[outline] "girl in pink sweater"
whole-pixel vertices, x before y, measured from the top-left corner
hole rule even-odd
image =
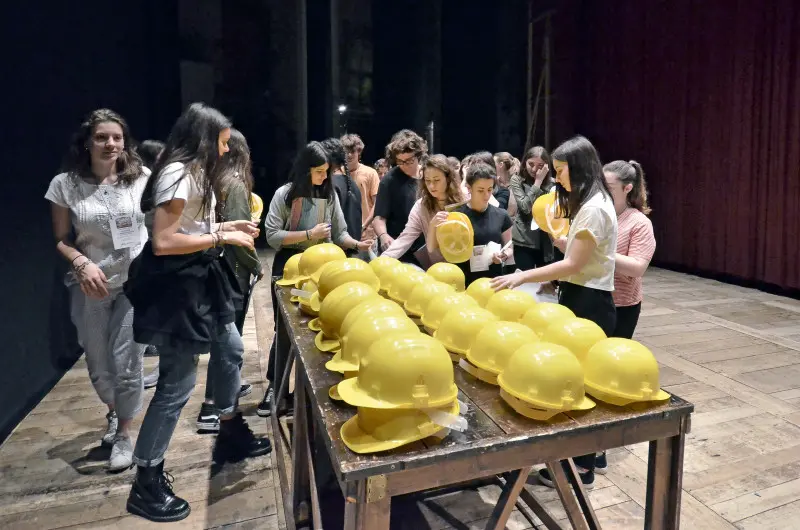
[[[445,156],[436,154],[428,157],[422,161],[423,173],[424,178],[420,180],[419,198],[412,207],[407,223],[403,231],[381,255],[398,258],[405,254],[420,235],[424,236],[427,242],[435,238],[435,230],[431,227],[439,223],[432,223],[433,218],[438,217],[440,223],[447,215],[444,207],[451,204],[457,204],[463,202],[463,197],[457,183],[457,177]],[[418,250],[417,257],[425,267],[444,260],[439,250],[431,250],[428,246]]]

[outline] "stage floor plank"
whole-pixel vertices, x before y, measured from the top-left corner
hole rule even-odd
[[[682,520],[682,529],[788,530],[797,528],[800,517],[800,301],[659,269],[650,269],[645,279],[646,298],[636,338],[651,348],[660,362],[663,387],[696,404],[686,448]],[[188,528],[285,529],[272,455],[227,468],[211,477],[210,452],[214,437],[195,434],[194,423],[204,393],[207,356],[202,357],[197,387],[183,414],[166,459],[174,478],[176,492],[192,502],[193,515],[181,523],[155,526],[125,513],[125,502],[133,472],[108,475],[97,444],[104,425],[104,411],[90,385],[82,359],[20,425],[0,450],[0,528],[44,530],[54,528]],[[591,497],[604,529],[643,528],[647,451],[646,444],[609,451],[609,474],[598,477]],[[482,528],[500,491],[490,486],[407,503],[393,528]],[[253,393],[242,401],[247,417],[256,432],[269,433],[267,422],[255,416],[255,407],[263,395],[266,354],[272,334],[272,313],[266,285],[259,285],[245,328],[245,378],[255,385]],[[556,493],[537,485],[529,485],[562,517]],[[507,527],[514,530],[535,528],[516,510]],[[157,360],[146,358],[147,369]]]

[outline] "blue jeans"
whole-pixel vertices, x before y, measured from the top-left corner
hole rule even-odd
[[[159,378],[155,393],[148,408],[137,440],[133,458],[134,464],[147,467],[159,465],[163,460],[182,410],[195,387],[198,355],[207,351],[189,351],[168,347],[159,346]],[[206,383],[213,386],[213,393],[216,407],[222,415],[234,412],[236,408],[240,386],[240,370],[244,349],[241,337],[234,322],[220,327],[214,341],[210,345],[211,362],[214,367],[210,372],[212,380]]]

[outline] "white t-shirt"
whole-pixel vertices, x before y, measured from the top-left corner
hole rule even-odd
[[[209,211],[203,211],[203,195],[204,191],[201,185],[194,176],[187,174],[184,178],[184,164],[177,162],[166,165],[159,175],[155,184],[154,191],[155,206],[157,206],[175,199],[183,199],[185,203],[180,222],[179,232],[186,234],[205,234],[210,232],[211,226],[215,221],[214,211],[216,204],[216,200],[213,194]]]
[[[70,210],[71,223],[76,235],[75,246],[101,269],[107,278],[109,288],[120,288],[127,279],[128,269],[131,262],[140,252],[148,237],[139,203],[151,172],[146,168],[142,168],[142,176],[134,181],[129,187],[121,183],[100,185],[77,178],[66,173],[62,173],[53,178],[45,195],[49,201]],[[138,224],[140,235],[140,243],[132,247],[115,249],[110,225],[112,217],[118,215],[130,215]],[[66,281],[67,285],[72,285],[77,283],[73,272],[69,272]]]
[[[563,278],[563,281],[587,287],[605,291],[614,291],[615,258],[617,242],[617,218],[612,199],[600,191],[585,202],[571,223],[567,239],[566,254],[569,254],[570,248],[578,234],[587,233],[594,239],[596,245],[587,264],[579,273]]]

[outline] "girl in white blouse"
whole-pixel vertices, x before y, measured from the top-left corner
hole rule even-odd
[[[570,308],[576,316],[594,321],[608,335],[612,334],[616,325],[616,311],[613,299],[617,230],[617,218],[612,197],[606,183],[601,162],[593,145],[585,137],[577,136],[559,146],[552,154],[553,165],[556,173],[558,207],[570,221],[564,259],[542,267],[495,278],[492,282],[494,289],[514,288],[524,283],[559,280],[559,303]],[[594,482],[595,453],[574,458],[584,485],[590,488]],[[550,487],[553,483],[546,469],[539,472],[539,480]]]
[[[53,178],[45,196],[51,203],[53,227],[57,251],[73,266],[65,281],[70,291],[72,320],[77,330],[79,342],[84,350],[90,378],[97,394],[108,408],[108,425],[101,444],[112,447],[108,468],[115,472],[131,466],[133,448],[129,428],[134,417],[142,407],[142,358],[145,347],[134,342],[132,330],[133,309],[122,290],[131,260],[138,255],[148,237],[139,203],[150,173],[134,150],[126,122],[119,114],[107,109],[100,109],[91,113],[81,125],[73,140],[64,172]]]

